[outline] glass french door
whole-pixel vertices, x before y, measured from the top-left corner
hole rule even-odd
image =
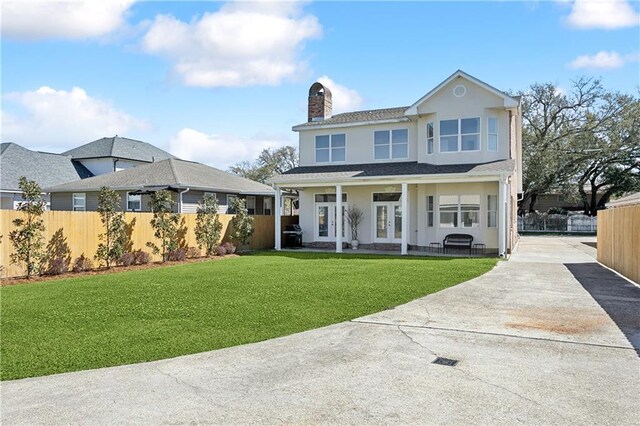
[[[336,203],[330,202],[325,203],[316,203],[315,224],[315,241],[327,241],[332,242],[336,240],[336,236],[337,228],[336,224],[337,220],[337,208]],[[347,203],[343,203],[342,210],[342,233],[343,241],[346,241],[347,230],[346,229],[347,225],[346,218]]]
[[[374,205],[374,240],[375,242],[384,243],[400,243],[402,238],[402,212],[400,203],[392,202],[375,202]]]

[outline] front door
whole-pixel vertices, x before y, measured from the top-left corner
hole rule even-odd
[[[374,225],[374,242],[381,243],[401,243],[402,237],[402,212],[400,199],[401,193],[374,193],[373,201]]]
[[[333,202],[324,202],[320,203],[316,203],[315,226],[315,241],[322,241],[335,242],[337,228],[336,224],[337,218],[337,205]],[[342,210],[343,210],[342,221],[342,233],[343,241],[345,241],[346,231],[346,213],[347,207],[346,203],[343,203]]]

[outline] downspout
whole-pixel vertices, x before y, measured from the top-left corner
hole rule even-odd
[[[182,214],[183,206],[183,194],[186,193],[190,191],[190,188],[187,188],[186,190],[179,192],[179,213]]]
[[[113,170],[114,172],[117,171],[117,163],[119,160],[117,157],[115,160],[114,158],[113,165]]]

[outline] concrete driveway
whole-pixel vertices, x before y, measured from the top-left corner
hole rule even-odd
[[[516,254],[484,276],[399,307],[353,321],[259,343],[161,361],[2,383],[1,423],[169,423],[354,424],[358,423],[445,424],[640,424],[640,289],[594,262],[593,238],[523,237]],[[437,356],[459,360],[454,367],[432,364]]]

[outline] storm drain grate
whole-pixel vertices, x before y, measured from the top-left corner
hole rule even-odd
[[[446,366],[453,366],[457,365],[459,361],[458,360],[441,357],[437,357],[432,363],[434,364]]]

